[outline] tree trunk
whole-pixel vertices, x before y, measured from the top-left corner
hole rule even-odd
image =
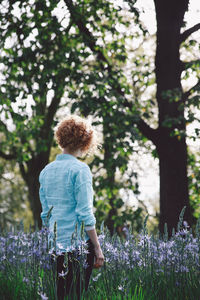
[[[168,227],[169,236],[171,236],[172,228],[176,229],[180,213],[183,207],[186,206],[186,210],[184,216],[184,218],[191,226],[192,222],[192,217],[190,209],[188,191],[187,164],[187,151],[186,146],[185,139],[179,140],[175,136],[174,138],[163,135],[160,140],[158,150],[160,162],[160,217],[159,228],[160,232],[163,232],[164,224],[167,223]]]
[[[159,229],[163,233],[164,223],[167,223],[170,236],[173,227],[176,228],[181,210],[186,205],[185,219],[191,225],[192,217],[189,202],[188,189],[187,166],[187,148],[185,138],[185,129],[184,106],[182,94],[181,77],[181,66],[179,49],[180,45],[180,30],[183,24],[184,15],[188,7],[188,0],[166,1],[154,0],[156,9],[157,27],[157,45],[155,63],[156,69],[157,97],[159,112],[159,138],[156,146],[158,151],[160,166],[160,220]],[[179,132],[176,136],[175,131]]]
[[[34,221],[34,225],[36,228],[36,223],[39,229],[41,229],[42,225],[42,221],[40,215],[42,209],[39,196],[39,184],[38,179],[39,173],[36,174],[32,174],[34,175],[30,177],[32,178],[29,178],[28,183],[29,199],[31,208],[33,215]]]
[[[33,214],[34,221],[34,225],[35,227],[37,223],[39,230],[42,226],[42,222],[40,214],[41,214],[42,210],[41,204],[39,196],[39,175],[42,169],[48,164],[49,160],[50,149],[46,152],[42,152],[35,157],[34,157],[29,161],[27,163],[27,169],[26,173],[22,165],[20,167],[22,175],[28,187],[29,199],[31,209]]]
[[[113,157],[114,153],[113,150],[114,140],[113,136],[111,136],[107,135],[111,132],[112,132],[112,128],[111,128],[108,123],[106,126],[105,121],[103,124],[104,144],[104,166],[106,170],[107,174],[106,182],[105,187],[108,191],[107,195],[109,203],[111,207],[111,208],[105,221],[105,225],[107,226],[112,236],[114,232],[115,222],[112,217],[117,215],[117,209],[114,202],[116,196],[113,193],[114,186],[115,182],[115,175],[116,167],[113,162],[114,162]]]

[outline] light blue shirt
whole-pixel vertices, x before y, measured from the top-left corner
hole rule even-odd
[[[93,213],[93,198],[92,175],[89,166],[85,163],[79,160],[74,156],[70,154],[60,154],[56,156],[56,160],[48,164],[41,172],[39,177],[40,187],[39,194],[42,207],[41,217],[43,225],[46,225],[49,229],[49,239],[53,244],[54,228],[54,223],[57,222],[57,250],[70,251],[71,242],[73,233],[77,223],[77,240],[81,240],[81,223],[84,222],[85,230],[85,240],[86,242],[89,238],[86,231],[95,228],[96,219]],[[49,209],[53,206],[49,219],[47,221],[47,216]]]

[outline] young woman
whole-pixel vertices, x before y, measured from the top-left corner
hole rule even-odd
[[[83,288],[88,289],[89,281],[94,266],[101,267],[104,262],[104,257],[98,239],[95,228],[96,220],[93,211],[93,198],[92,175],[89,166],[77,158],[94,153],[98,145],[96,132],[88,122],[84,119],[74,115],[70,115],[59,123],[55,131],[55,137],[58,144],[62,150],[62,154],[58,154],[55,160],[47,165],[41,172],[39,177],[40,185],[40,199],[42,207],[42,211],[41,216],[43,225],[48,226],[50,231],[49,239],[53,244],[54,228],[55,221],[57,225],[57,249],[60,255],[57,256],[57,295],[59,300],[64,299],[64,295],[69,295],[72,290],[76,289],[77,296],[79,299]],[[80,287],[82,282],[80,278],[80,265],[73,261],[73,252],[72,237],[76,227],[77,229],[76,240],[77,246],[81,239],[81,225],[84,221],[85,237],[85,241],[88,245],[87,264],[84,273],[84,287]],[[64,264],[64,255],[67,253],[68,259],[68,269]],[[53,208],[49,217],[47,218],[48,211],[53,205]],[[77,277],[74,284],[73,276]],[[61,276],[64,274],[67,269],[66,276]]]

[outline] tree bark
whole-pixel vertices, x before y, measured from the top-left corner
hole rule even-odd
[[[192,222],[192,216],[189,201],[188,188],[187,165],[187,150],[185,140],[185,138],[178,140],[177,137],[172,138],[167,136],[163,134],[160,139],[159,146],[157,147],[159,156],[160,180],[160,216],[159,229],[163,234],[164,228],[164,224],[167,223],[168,227],[169,236],[171,236],[172,228],[176,229],[179,218],[180,213],[183,207],[186,206],[186,210],[184,216],[184,218],[191,226]]]
[[[157,97],[159,112],[159,138],[156,145],[159,157],[160,177],[160,221],[159,228],[162,233],[164,230],[164,223],[167,223],[170,236],[173,227],[176,229],[181,209],[186,205],[186,210],[184,218],[191,226],[192,220],[192,216],[189,201],[187,169],[187,148],[185,138],[186,129],[185,126],[183,94],[181,83],[181,65],[179,49],[180,45],[180,31],[183,24],[184,15],[188,7],[188,0],[166,1],[154,0],[156,10],[157,26],[157,44],[155,62],[156,69]],[[175,136],[175,130],[177,130],[181,133]]]
[[[114,202],[116,196],[113,194],[113,190],[115,182],[115,176],[116,166],[114,165],[113,154],[113,149],[112,149],[114,144],[113,137],[107,135],[112,132],[112,128],[104,121],[103,125],[104,143],[104,166],[106,170],[107,174],[106,182],[107,182],[105,187],[109,189],[108,200],[111,207],[111,208],[105,221],[105,225],[107,226],[112,236],[114,232],[115,222],[113,219],[113,216],[117,216],[117,209]]]
[[[35,228],[37,225],[40,230],[42,226],[42,221],[40,216],[42,209],[40,200],[39,195],[39,175],[42,169],[48,164],[49,160],[50,150],[50,146],[48,150],[49,151],[39,153],[38,155],[34,157],[29,161],[27,162],[26,167],[27,171],[25,171],[25,169],[22,164],[20,167],[21,171],[21,173],[28,187],[29,200],[32,213],[33,213],[34,224]]]

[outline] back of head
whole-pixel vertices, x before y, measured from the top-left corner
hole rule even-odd
[[[60,122],[58,124],[55,129],[55,138],[58,144],[61,149],[67,149],[71,153],[79,151],[84,155],[88,156],[93,155],[96,151],[101,145],[97,138],[98,136],[96,131],[88,120],[82,117],[76,115],[70,114]]]

